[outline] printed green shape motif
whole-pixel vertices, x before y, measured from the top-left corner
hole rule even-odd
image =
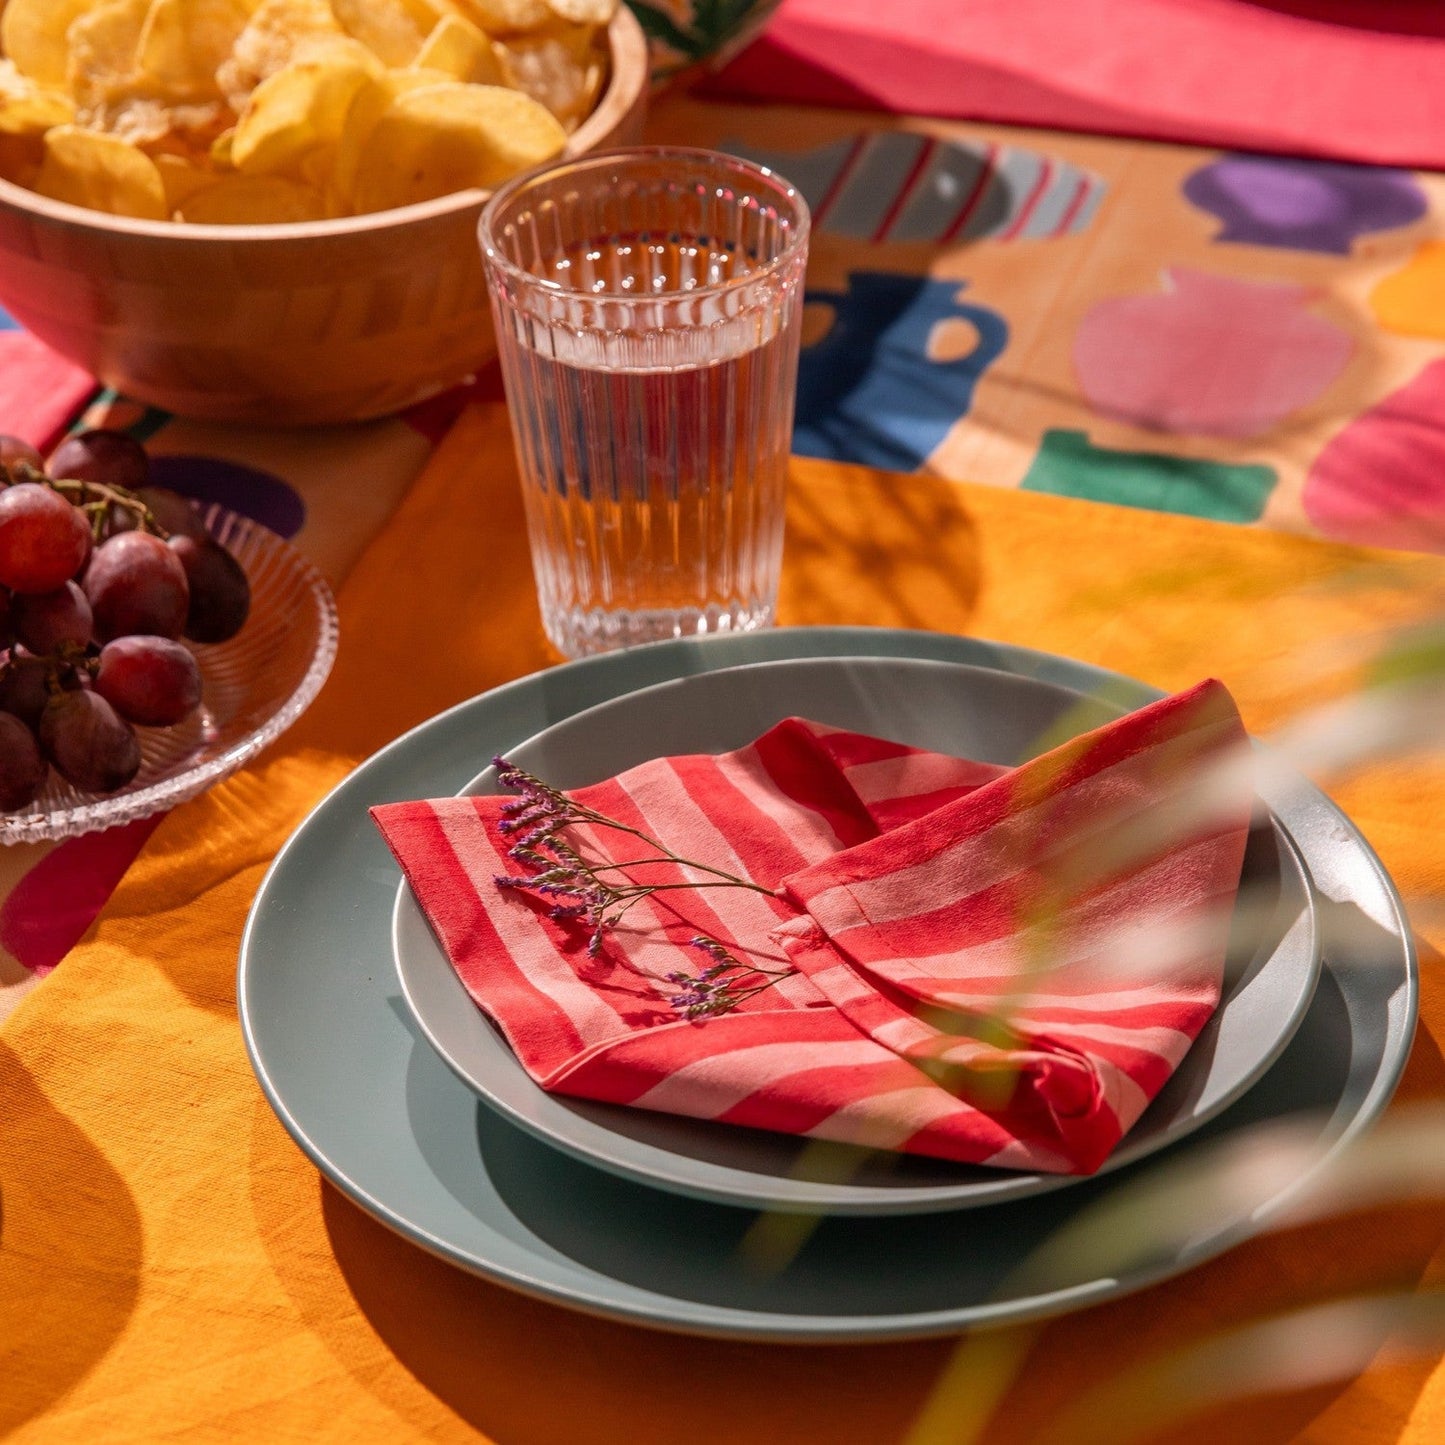
[[[1278,480],[1274,469],[1266,465],[1236,465],[1160,453],[1124,451],[1095,446],[1083,431],[1052,429],[1044,434],[1038,451],[1021,486],[1026,490],[1236,523],[1258,521]]]

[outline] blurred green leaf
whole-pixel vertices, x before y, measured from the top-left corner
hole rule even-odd
[[[1380,655],[1367,667],[1365,682],[1370,688],[1445,678],[1445,619],[1413,627],[1396,635]]]

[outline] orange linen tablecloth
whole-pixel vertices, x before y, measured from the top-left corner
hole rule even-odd
[[[947,1341],[867,1347],[789,1347],[703,1342],[596,1320],[523,1298],[444,1265],[385,1230],[321,1180],[272,1115],[246,1063],[234,1006],[235,955],[248,908],[266,865],[313,804],[366,754],[446,705],[549,662],[536,611],[505,412],[493,405],[466,413],[340,591],[344,642],[335,674],[314,709],[261,761],[164,820],[86,938],[0,1029],[0,1436],[19,1442],[488,1440],[508,1445],[566,1442],[929,1445],[1121,1438],[1135,1390],[1090,1413],[1089,1392],[1146,1374],[1179,1401],[1211,1374],[1192,1352],[1224,1330],[1364,1292],[1403,1291],[1421,1301],[1443,1284],[1445,1215],[1438,1202],[1405,1203],[1256,1240],[1170,1283],[1050,1324]],[[1214,673],[1230,687],[1256,732],[1349,685],[1358,656],[1384,629],[1440,610],[1445,562],[1052,497],[800,461],[792,485],[782,619],[789,623],[864,623],[973,633],[1070,654],[1174,689]],[[1343,1376],[1305,1390],[1220,1405],[1163,1438],[1336,1445],[1445,1439],[1445,1377],[1435,1340],[1365,1333],[1336,1362]],[[1445,810],[1445,765],[1381,766],[1334,789],[1413,901],[1425,962],[1424,1018],[1395,1112],[1414,1100],[1445,1100],[1445,990],[1436,974],[1445,932],[1440,819]]]

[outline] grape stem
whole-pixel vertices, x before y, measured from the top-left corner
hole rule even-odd
[[[93,678],[98,670],[98,659],[89,658],[86,650],[66,641],[54,653],[33,655],[45,668],[45,686],[47,695],[54,696],[67,691],[67,680],[74,680],[81,671]],[[0,682],[17,667],[17,659],[14,654],[0,654]]]
[[[7,466],[0,465],[0,488],[24,482],[39,483],[58,493],[87,516],[95,543],[101,542],[109,509],[114,506],[129,512],[135,517],[137,529],[150,532],[163,540],[169,540],[170,534],[141,499],[128,489],[111,484],[68,478],[52,478],[22,460]]]

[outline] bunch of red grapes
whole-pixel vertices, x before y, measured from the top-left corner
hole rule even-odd
[[[18,438],[0,437],[0,813],[28,807],[44,791],[50,767],[80,790],[106,794],[128,785],[140,770],[142,754],[135,727],[169,727],[184,721],[201,702],[202,681],[195,655],[179,640],[219,643],[237,634],[250,610],[250,589],[242,566],[210,534],[189,499],[149,484],[149,461],[141,444],[117,430],[95,429],[65,439],[47,461]]]

